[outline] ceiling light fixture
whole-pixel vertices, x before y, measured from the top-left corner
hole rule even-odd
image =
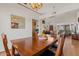
[[[32,8],[33,9],[37,10],[41,8],[42,7],[42,3],[30,3],[30,4]]]

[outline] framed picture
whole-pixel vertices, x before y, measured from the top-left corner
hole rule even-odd
[[[24,29],[25,27],[25,18],[21,16],[11,15],[11,28],[14,29]]]

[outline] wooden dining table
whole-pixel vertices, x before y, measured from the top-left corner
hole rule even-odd
[[[31,38],[33,37],[29,37],[27,38],[23,38],[11,40],[12,46],[12,55],[16,54],[15,53],[15,50],[19,52],[18,53],[21,55],[19,56],[32,56],[41,54],[43,52],[51,46],[51,44],[52,44],[56,41],[58,40],[56,39],[55,39],[52,37],[48,37],[48,39],[43,39],[39,38],[38,40],[36,39]]]

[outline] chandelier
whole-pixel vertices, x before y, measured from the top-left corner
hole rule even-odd
[[[42,7],[42,3],[31,3],[32,10],[33,9],[37,10],[40,9]]]

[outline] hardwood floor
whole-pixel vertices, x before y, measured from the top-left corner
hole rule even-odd
[[[63,52],[64,56],[79,56],[79,41],[78,40],[74,40],[70,38],[72,37],[67,37],[65,41],[64,48],[63,47]],[[5,52],[0,52],[0,56],[5,56],[6,55]],[[11,51],[11,50],[10,49],[10,51]]]
[[[0,52],[0,56],[6,56],[6,53],[4,52]]]
[[[0,52],[0,56],[6,56],[6,55],[5,51],[1,51],[3,52]],[[11,50],[12,52],[12,49],[11,49],[9,49],[9,50],[12,56]],[[15,53],[18,53],[16,50]]]
[[[71,37],[68,37],[68,39],[67,37],[64,45],[63,52],[64,56],[79,56],[79,41],[77,40],[71,39]]]

